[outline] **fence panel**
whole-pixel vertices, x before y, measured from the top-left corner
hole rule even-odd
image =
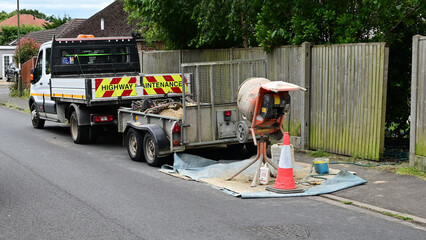
[[[291,92],[292,102],[290,113],[285,120],[284,127],[292,137],[292,142],[296,147],[303,148],[322,149],[330,152],[376,160],[379,159],[384,149],[384,133],[387,79],[388,49],[384,43],[353,44],[320,46],[313,46],[309,43],[305,43],[300,46],[286,46],[274,49],[271,53],[265,54],[261,48],[243,49],[195,50],[141,52],[141,68],[143,73],[162,73],[181,72],[180,63],[212,62],[233,60],[266,59],[266,69],[263,61],[256,61],[198,67],[188,65],[185,70],[198,77],[200,94],[199,99],[204,102],[210,102],[210,77],[214,76],[215,99],[215,103],[230,102],[236,101],[238,88],[244,79],[255,76],[267,78],[274,81],[286,81],[308,88],[308,92]]]
[[[180,66],[181,50],[175,50],[171,51],[140,51],[140,58],[141,72],[146,74],[169,73],[176,73],[180,72]]]
[[[412,71],[411,101],[411,114],[410,137],[410,166],[416,167],[422,171],[426,171],[426,97],[426,37],[417,35],[413,37]]]
[[[308,87],[305,83],[305,77],[303,72],[305,61],[303,61],[305,56],[304,51],[305,48],[300,46],[285,46],[274,49],[271,53],[267,54],[268,79],[275,81],[283,81],[293,83],[304,87]],[[309,123],[304,121],[305,110],[309,108],[309,104],[304,104],[304,97],[309,94],[300,91],[290,92],[291,100],[291,107],[289,113],[285,117],[283,126],[285,131],[290,132],[291,140],[293,145],[298,148],[308,148],[308,145],[303,142],[302,139],[308,140],[308,137],[303,137],[301,132],[305,132],[302,126],[308,127]],[[307,49],[309,50],[308,55],[310,52],[310,47]],[[305,124],[301,125],[303,121]]]
[[[320,149],[330,152],[375,160],[380,158],[384,150],[384,135],[387,77],[388,49],[384,43],[352,44],[321,46],[314,46],[312,50],[310,100],[310,149]]]

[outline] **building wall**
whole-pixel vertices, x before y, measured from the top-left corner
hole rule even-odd
[[[15,51],[15,47],[9,46],[0,46],[0,78],[4,79],[5,77],[4,60],[4,56],[13,56]]]

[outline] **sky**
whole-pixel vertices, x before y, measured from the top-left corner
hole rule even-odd
[[[19,0],[19,9],[34,9],[40,11],[48,16],[53,15],[56,17],[62,17],[66,14],[72,18],[88,18],[104,8],[113,2],[115,0]],[[8,13],[17,9],[17,0],[0,0],[0,11],[4,11]]]

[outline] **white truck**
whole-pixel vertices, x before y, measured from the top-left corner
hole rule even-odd
[[[132,37],[100,38],[84,38],[55,39],[42,45],[39,51],[36,66],[32,69],[29,105],[32,119],[32,123],[35,128],[43,128],[46,120],[70,124],[72,140],[76,143],[87,143],[95,139],[97,127],[103,125],[117,125],[117,111],[120,106],[129,106],[133,100],[141,99],[143,94],[139,74],[140,70],[139,59],[135,41]]]
[[[120,38],[91,38],[55,39],[42,45],[39,51],[36,67],[32,71],[31,89],[29,103],[32,119],[32,123],[35,128],[43,128],[46,120],[69,124],[72,138],[75,143],[87,143],[95,139],[97,127],[107,125],[116,126],[119,132],[123,133],[124,141],[131,159],[135,161],[145,161],[152,166],[159,166],[173,153],[195,148],[225,144],[235,150],[240,150],[245,146],[250,153],[257,150],[251,141],[247,142],[248,129],[237,107],[236,94],[239,84],[249,76],[258,75],[256,68],[266,75],[266,59],[181,64],[182,73],[162,74],[141,74],[138,55],[135,42],[132,38],[122,37]],[[180,114],[167,115],[144,111],[148,108],[154,109],[165,102],[180,105]],[[131,108],[132,103],[143,103],[148,106],[142,110]]]

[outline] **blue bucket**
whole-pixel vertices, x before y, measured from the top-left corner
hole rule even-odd
[[[329,159],[323,158],[315,158],[313,162],[315,170],[318,174],[328,174],[329,172]]]

